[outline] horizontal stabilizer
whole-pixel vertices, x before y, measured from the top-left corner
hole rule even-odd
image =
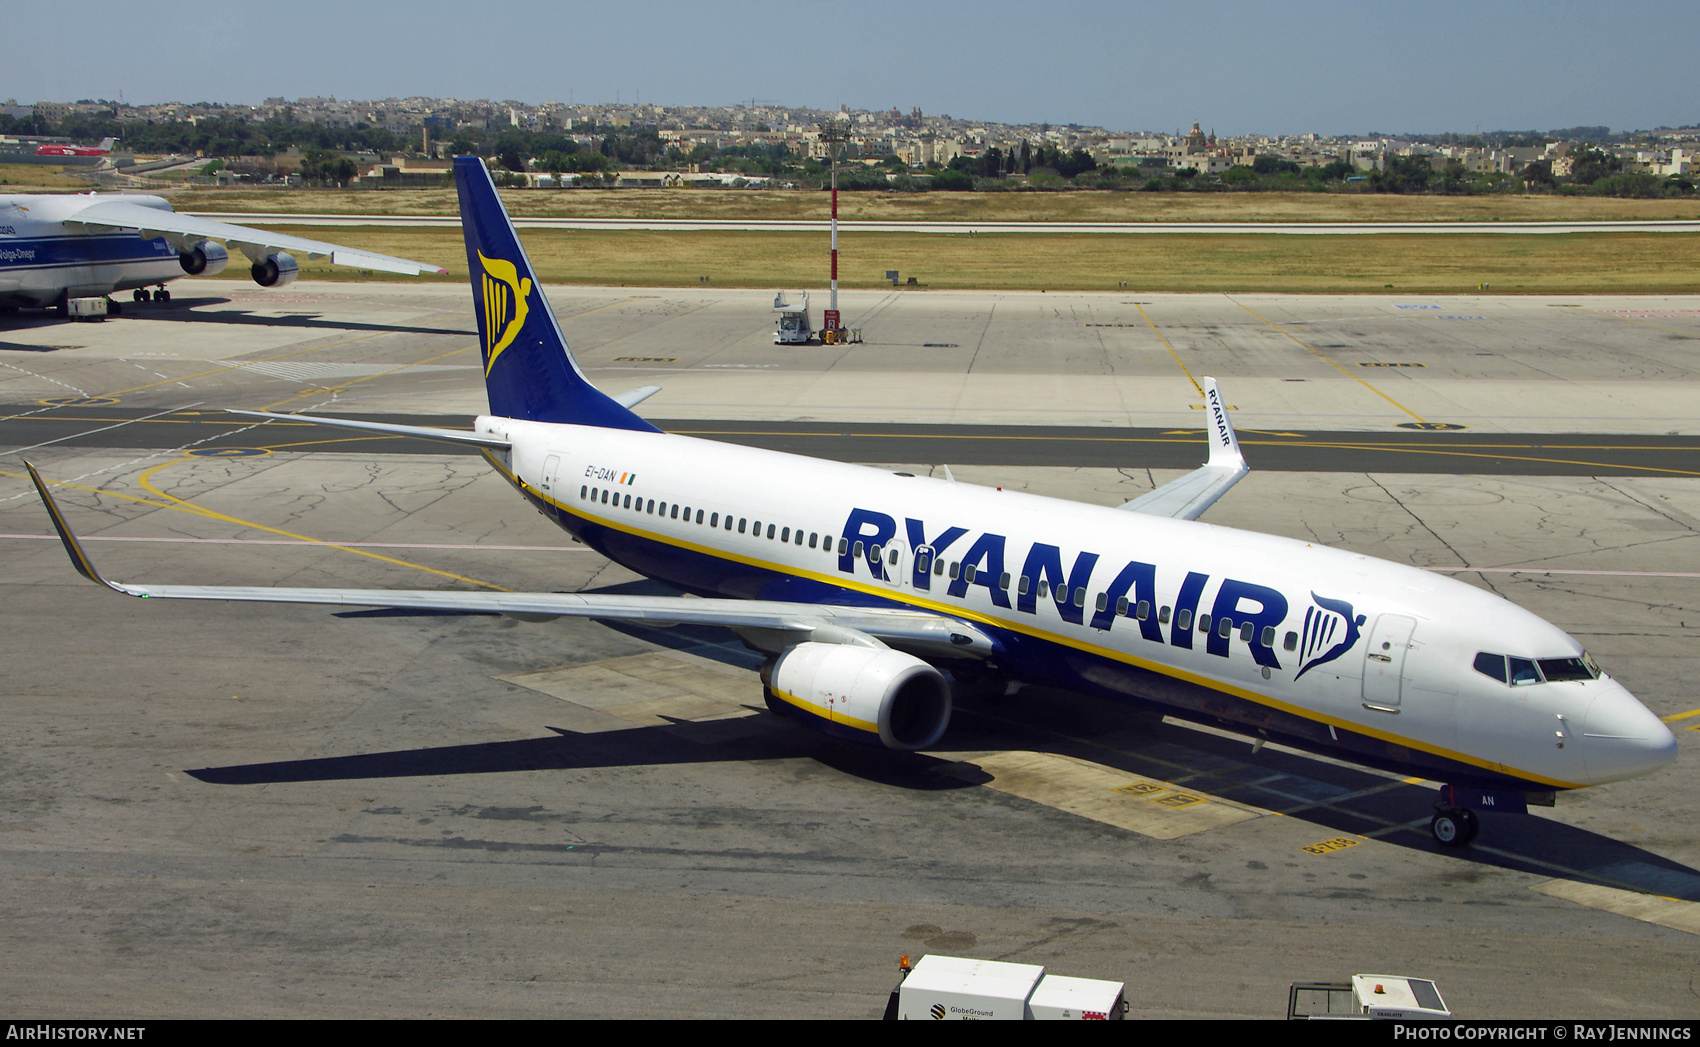
[[[336,418],[232,409],[223,409],[228,413],[271,420],[321,425],[391,435],[412,437],[441,442],[505,450],[511,447],[510,441],[502,437],[470,431]]]
[[[624,407],[630,409],[661,390],[661,386],[644,386],[613,397],[614,401]]]

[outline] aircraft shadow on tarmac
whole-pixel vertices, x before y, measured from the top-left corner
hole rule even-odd
[[[190,323],[202,323],[334,331],[355,331],[469,336],[476,332],[470,330],[322,319],[319,315],[265,316],[238,308],[217,309],[213,307],[230,305],[230,299],[211,296],[196,298],[174,298],[168,303],[120,303],[123,311],[117,319],[165,320]],[[29,330],[57,326],[73,328],[79,323],[44,312],[26,317],[21,314],[12,318],[2,329]],[[0,349],[25,349],[41,351],[40,347],[0,344]]]
[[[1320,838],[1372,836],[1384,843],[1429,852],[1441,850],[1427,831],[1435,790],[1271,746],[1253,754],[1249,739],[1204,732],[1127,706],[1071,693],[1033,688],[1010,698],[960,703],[945,741],[957,752],[1023,750],[1076,758],[1314,824]],[[859,746],[817,735],[765,711],[752,677],[750,707],[758,716],[706,721],[673,720],[667,724],[585,734],[551,726],[552,737],[196,769],[185,773],[207,784],[237,785],[749,761],[806,759],[882,786],[916,793],[975,788],[991,777],[971,764],[921,753],[899,753]],[[1602,835],[1543,817],[1483,813],[1477,845],[1442,852],[1459,861],[1700,902],[1700,871]],[[753,670],[761,659],[722,630],[704,627],[657,628],[629,623],[603,623],[647,642]],[[598,591],[639,593],[671,591],[653,583],[635,582]]]

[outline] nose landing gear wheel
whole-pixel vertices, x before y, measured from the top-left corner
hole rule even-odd
[[[1459,848],[1470,845],[1479,833],[1479,821],[1473,811],[1461,808],[1438,809],[1431,822],[1431,834],[1438,843],[1447,848]]]

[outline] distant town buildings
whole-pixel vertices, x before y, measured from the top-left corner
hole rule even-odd
[[[174,102],[137,106],[106,101],[3,103],[0,114],[23,120],[35,115],[56,123],[75,116],[102,117],[119,122],[198,123],[205,120],[280,121],[337,128],[380,128],[411,140],[416,161],[446,155],[458,132],[471,127],[486,132],[508,128],[558,133],[592,149],[612,130],[652,127],[662,140],[687,155],[700,146],[781,148],[798,157],[825,158],[819,125],[826,120],[841,120],[850,136],[842,157],[851,163],[895,156],[912,169],[944,167],[960,157],[981,158],[996,148],[1004,158],[1023,149],[1083,150],[1100,164],[1140,170],[1216,174],[1268,157],[1307,168],[1344,162],[1363,173],[1385,170],[1393,156],[1426,156],[1436,168],[1456,162],[1469,172],[1514,174],[1533,162],[1549,163],[1555,176],[1564,177],[1570,143],[1560,140],[1513,147],[1436,144],[1452,136],[1426,138],[1244,135],[1220,139],[1195,121],[1186,133],[1116,130],[1073,124],[1000,124],[903,109],[826,111],[761,102],[725,106],[541,103],[420,97],[351,100],[330,97],[272,98],[254,106]],[[1700,130],[1644,132],[1633,145],[1608,145],[1627,171],[1688,175],[1694,172]],[[379,157],[370,175],[393,181],[426,178],[428,168],[400,157]],[[669,184],[707,184],[720,176],[686,170]]]

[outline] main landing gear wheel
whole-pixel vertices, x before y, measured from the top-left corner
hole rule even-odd
[[[158,302],[169,302],[171,299],[171,292],[162,286],[153,292],[153,299]]]
[[[133,291],[133,301],[140,303],[150,301],[152,294],[145,288],[138,288]]]
[[[1436,841],[1444,847],[1459,848],[1470,845],[1479,833],[1479,821],[1472,810],[1461,808],[1447,808],[1438,810],[1431,821],[1431,833]]]

